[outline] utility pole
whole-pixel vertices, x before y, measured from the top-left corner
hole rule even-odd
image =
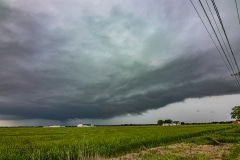
[[[233,74],[230,75],[233,76],[240,76],[240,72]]]

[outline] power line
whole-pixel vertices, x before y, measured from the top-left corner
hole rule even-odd
[[[222,57],[222,55],[214,40],[213,40],[213,37],[211,35],[204,22],[192,1],[192,0],[189,1],[191,2],[196,12],[198,15],[201,21],[201,20],[212,41],[213,42],[220,55],[221,55],[221,57],[222,57],[223,61],[225,62],[223,57]],[[228,69],[228,66],[226,65]],[[226,63],[225,63],[226,64]]]
[[[210,33],[208,29],[207,28],[207,27],[204,22],[196,8],[192,1],[193,0],[190,0],[191,3],[196,12],[200,19],[205,28],[209,35],[216,48],[217,49],[219,54],[220,54],[221,57],[224,62],[224,63],[228,69],[228,70],[230,73],[231,75],[230,69],[229,69],[227,64],[224,59],[221,53],[214,40],[213,39],[213,38]],[[235,76],[235,79],[233,78],[235,81],[238,87],[240,87],[239,83],[236,78]]]
[[[203,24],[210,37],[212,40],[212,41],[217,49],[219,53],[221,56],[222,58],[222,56],[219,49],[218,48],[214,40],[213,41],[213,37],[211,35],[204,22],[197,10],[195,6],[192,1],[193,0],[190,0],[190,1],[194,8],[199,17]]]
[[[234,62],[233,57],[232,59],[230,52],[229,54],[229,50],[228,50],[225,42],[219,28],[215,19],[212,12],[210,7],[207,1],[208,0],[205,0],[211,14],[217,28],[223,42],[226,50],[230,59],[231,63],[234,64]],[[232,75],[229,68],[228,69],[229,73],[230,71],[231,76],[234,76],[239,75],[240,77],[240,74],[236,73],[235,70],[235,66],[234,68],[234,72]],[[238,81],[239,79],[238,80],[239,77],[236,78],[235,76],[235,80]],[[235,73],[237,74],[234,74]]]
[[[202,0],[199,0],[199,4],[200,3],[203,10],[212,28],[212,30],[213,30],[215,35],[217,39],[224,54],[227,60],[227,61],[231,68],[233,73],[235,73],[235,71],[230,62],[226,54],[225,50],[224,50],[222,45],[219,39],[213,26],[210,19],[209,18],[209,17],[201,1]],[[238,79],[236,77],[237,82],[240,88],[240,83]]]
[[[211,14],[217,28],[223,43],[226,50],[228,54],[229,58],[230,59],[232,64],[234,64],[234,63],[228,50],[225,42],[219,28],[215,19],[212,12],[210,7],[207,1],[208,0],[205,0],[209,10]]]
[[[239,23],[240,25],[240,20],[238,8],[237,3],[237,1],[235,0],[236,7],[238,16]]]
[[[224,26],[219,13],[216,5],[214,1],[215,0],[211,0],[213,5],[216,12],[221,25],[223,30],[228,43],[230,49],[235,62],[236,67],[237,65],[237,70],[239,73],[240,69],[239,71],[239,66],[238,65],[234,54],[232,50],[232,48],[228,39]]]

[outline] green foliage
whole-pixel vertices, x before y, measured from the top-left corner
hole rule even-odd
[[[232,107],[231,118],[239,120],[240,118],[240,106],[235,106],[233,109]]]
[[[80,128],[4,128],[0,128],[0,159],[9,160],[15,159],[22,160],[32,160],[36,159],[40,160],[51,159],[91,159],[99,159],[96,157],[111,157],[121,155],[126,153],[139,151],[142,148],[150,148],[169,143],[181,141],[188,138],[195,137],[221,130],[224,130],[230,127],[230,125],[188,125],[186,126],[163,127],[149,126],[142,126],[102,127]]]
[[[164,119],[164,123],[170,123],[174,122],[170,119],[166,119],[165,121]]]
[[[163,124],[163,120],[158,120],[157,123],[158,125],[162,125]]]
[[[240,145],[238,144],[236,144],[232,147],[231,147],[228,154],[224,154],[222,159],[225,160],[238,160],[240,158],[239,154],[240,156]]]

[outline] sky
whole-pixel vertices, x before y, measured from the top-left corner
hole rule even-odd
[[[191,122],[225,121],[231,120],[230,113],[233,107],[240,104],[240,91],[199,18],[189,0],[176,1],[172,0],[117,0],[113,1],[107,0],[50,0],[46,1],[36,0],[0,0],[0,126],[37,125],[51,125],[55,124],[74,125],[81,123],[108,124],[137,123],[156,123],[158,119],[169,119]],[[216,3],[237,61],[240,64],[240,27],[234,1],[217,0]],[[198,1],[192,0],[202,17],[206,21]],[[206,2],[202,1],[205,7],[208,8]]]

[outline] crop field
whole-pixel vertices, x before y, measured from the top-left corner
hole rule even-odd
[[[74,127],[58,128],[0,128],[0,159],[8,160],[12,160],[16,159],[21,160],[30,160],[65,159],[97,159],[101,158],[104,159],[118,156],[133,152],[137,152],[146,149],[165,145],[169,144],[185,142],[197,144],[212,144],[215,140],[222,143],[230,143],[234,144],[230,151],[229,155],[233,157],[238,155],[239,148],[238,144],[240,141],[240,129],[238,125],[226,124],[212,124],[208,125],[194,125],[172,126],[167,127],[159,126],[127,126],[105,127],[73,128]]]

